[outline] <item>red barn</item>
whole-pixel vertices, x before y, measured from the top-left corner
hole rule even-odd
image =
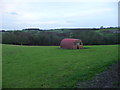
[[[81,40],[80,39],[76,39],[66,38],[67,39],[63,39],[60,44],[61,49],[62,48],[69,49],[78,49],[83,48],[83,45]]]

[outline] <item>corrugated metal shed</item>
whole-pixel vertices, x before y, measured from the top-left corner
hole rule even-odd
[[[83,48],[83,45],[81,40],[79,39],[66,38],[62,40],[60,46],[61,48],[72,49],[78,49]]]

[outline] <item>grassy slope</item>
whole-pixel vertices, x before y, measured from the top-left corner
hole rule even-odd
[[[118,30],[118,28],[106,28],[104,29],[96,30],[96,32],[99,32],[103,31],[112,30],[110,31]]]
[[[2,45],[0,43],[0,90],[2,87]]]
[[[24,46],[17,46],[3,45],[3,88],[21,88],[19,87],[28,88],[46,88],[69,87],[75,87],[75,84],[79,81],[81,81],[89,79],[95,75],[97,73],[104,70],[106,67],[106,66],[110,65],[116,61],[117,61],[118,57],[118,53],[117,50],[118,46],[116,45],[110,45],[90,46],[84,46],[88,49],[73,50],[69,50],[61,49],[57,46],[28,46],[30,47]]]

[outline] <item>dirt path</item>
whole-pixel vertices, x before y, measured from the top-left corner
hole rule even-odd
[[[94,77],[94,79],[84,82],[79,82],[77,85],[78,88],[118,88],[119,87],[120,89],[120,60],[118,63],[113,65],[108,68],[109,69],[105,71],[103,72],[102,72]]]

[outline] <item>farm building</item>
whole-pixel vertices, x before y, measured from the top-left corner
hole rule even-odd
[[[69,49],[78,49],[83,48],[83,45],[81,40],[80,39],[76,39],[66,38],[67,39],[63,39],[60,44],[61,49],[62,48]]]

